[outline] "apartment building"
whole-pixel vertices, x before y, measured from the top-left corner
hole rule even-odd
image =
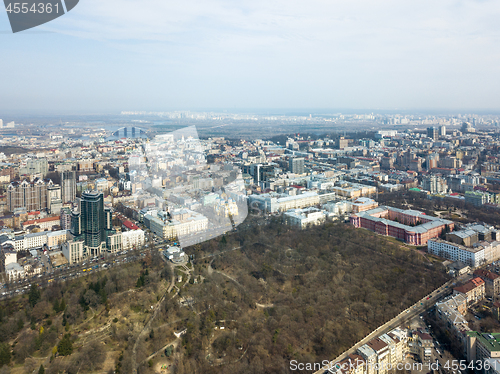
[[[92,159],[81,159],[83,160],[78,160],[77,165],[78,171],[93,171],[94,169],[94,160]]]
[[[62,194],[61,198],[63,203],[66,203],[74,201],[76,196],[76,172],[71,170],[62,171],[61,176],[61,180]]]
[[[409,352],[415,355],[418,355],[422,361],[430,359],[432,351],[432,349],[434,346],[432,337],[428,334],[424,332],[419,329],[410,333],[410,335],[408,338],[408,344]]]
[[[120,251],[123,250],[123,237],[121,232],[116,232],[118,233],[111,233],[107,235],[106,240],[106,246],[108,253],[115,253]]]
[[[26,250],[35,249],[39,249],[43,248],[43,246],[47,244],[47,232],[40,232],[38,233],[34,233],[18,236],[15,239],[14,243],[14,247],[17,252]]]
[[[402,340],[392,332],[382,335],[378,338],[387,344],[388,350],[388,360],[389,364],[394,366],[398,363],[403,361],[404,357],[403,356],[403,352],[404,348]]]
[[[144,216],[144,223],[149,229],[157,235],[163,238],[168,239],[192,234],[204,231],[208,228],[208,220],[206,217],[199,213],[185,209],[176,212],[180,214],[172,214],[169,219],[166,212],[158,212],[158,216],[154,217],[151,213]]]
[[[491,297],[496,297],[500,292],[500,276],[497,274],[485,269],[476,269],[473,274],[476,276],[481,278],[485,283],[485,290],[486,296]]]
[[[76,263],[82,262],[84,259],[84,240],[71,240],[62,244],[62,252],[64,256],[68,261],[69,265]]]
[[[307,227],[312,226],[319,225],[325,222],[326,216],[324,212],[316,208],[309,207],[311,208],[297,209],[293,209],[288,211],[284,213],[284,219],[289,225],[303,229]]]
[[[471,331],[465,318],[467,311],[467,297],[461,293],[454,294],[456,295],[449,296],[436,304],[436,317],[446,322],[455,338],[462,342],[462,345],[465,346],[466,342],[465,340],[467,331]]]
[[[496,301],[497,302],[493,302],[493,305],[491,309],[493,317],[500,321],[500,302]]]
[[[17,252],[8,248],[2,248],[0,251],[0,264],[2,271],[5,271],[7,265],[18,262],[17,261]]]
[[[43,232],[33,233],[22,235],[15,237],[14,243],[14,247],[17,252],[26,250],[35,249],[40,249],[46,246],[51,249],[58,248],[67,240],[68,236],[67,230],[58,230],[60,231],[47,232]]]
[[[330,373],[343,374],[381,374],[386,373],[393,367],[404,360],[405,353],[408,347],[408,341],[406,331],[397,328],[387,333],[375,338],[358,348],[357,353],[337,363],[334,367],[330,369]],[[354,363],[357,360],[357,365],[348,366],[350,363]]]
[[[298,174],[304,174],[304,162],[306,160],[302,157],[291,157],[289,160],[289,170],[291,173]]]
[[[139,227],[135,224],[129,220],[124,220],[122,223],[122,228],[129,231],[139,230]]]
[[[388,371],[390,362],[390,358],[391,358],[389,345],[383,340],[379,337],[378,337],[369,341],[367,344],[376,354],[377,358],[377,364],[375,372],[379,374],[384,374]]]
[[[431,175],[422,179],[422,183],[421,186],[423,190],[428,191],[432,194],[437,194],[446,193],[448,189],[448,187],[445,179],[439,177],[435,175]]]
[[[270,213],[284,212],[291,209],[298,209],[306,207],[318,205],[320,202],[320,198],[317,192],[311,191],[313,192],[306,192],[296,195],[291,195],[272,193],[257,195],[251,195],[249,198],[249,205],[250,209],[258,209],[263,212]]]
[[[62,208],[60,214],[60,224],[61,228],[65,230],[69,230],[71,227],[71,210],[68,208]]]
[[[354,200],[351,204],[353,213],[357,213],[369,210],[374,209],[378,206],[378,202],[372,199],[365,197],[361,197]]]
[[[336,363],[333,368],[329,368],[328,373],[337,374],[365,374],[367,369],[365,359],[361,355],[354,353],[356,354],[349,354],[347,358]]]
[[[7,189],[7,209],[11,212],[18,208],[24,208],[28,211],[39,211],[47,208],[47,184],[42,179],[36,178],[32,183],[27,180],[20,182],[12,182]]]
[[[103,192],[107,190],[109,185],[108,180],[104,178],[99,178],[94,181],[94,188],[95,190]]]
[[[469,204],[471,204],[477,207],[479,207],[487,203],[493,203],[497,204],[498,202],[498,198],[496,195],[485,192],[475,191],[466,191],[465,194],[465,202]]]
[[[485,360],[494,359],[500,359],[500,333],[482,333],[474,331],[468,331],[467,334],[467,343],[466,348],[468,361]]]
[[[472,305],[484,299],[485,295],[486,295],[485,290],[485,282],[481,278],[477,277],[471,280],[463,285],[453,289],[454,294],[462,294],[466,297],[467,301],[467,305]]]
[[[60,209],[62,208],[61,189],[60,185],[52,183],[47,185],[47,208],[50,213],[56,214],[60,214]]]
[[[454,261],[460,261],[474,268],[478,267],[482,265],[496,261],[500,258],[500,242],[482,242],[476,243],[476,245],[472,247],[468,247],[439,239],[429,239],[427,243],[429,253]]]
[[[48,217],[39,219],[31,220],[30,220],[23,222],[23,229],[25,229],[30,226],[36,226],[40,227],[41,230],[50,230],[55,226],[60,226],[61,223],[59,215],[55,217]]]
[[[49,249],[53,249],[60,248],[62,244],[63,243],[67,241],[69,236],[69,231],[67,230],[57,230],[59,231],[55,231],[46,233],[47,237],[47,245]]]
[[[406,333],[398,328],[388,333],[375,338],[358,348],[358,353],[364,361],[365,374],[382,374],[387,373],[391,366],[393,367],[398,363],[404,361],[404,353],[407,347],[407,340]]]
[[[470,247],[479,241],[478,234],[476,231],[468,229],[462,230],[452,232],[446,234],[446,240],[453,243],[463,245],[467,247]]]
[[[373,186],[365,185],[360,184],[351,182],[339,181],[335,186],[330,189],[333,191],[339,196],[351,199],[355,199],[360,197],[373,195],[377,193],[377,188]]]
[[[122,237],[122,240],[123,250],[128,250],[134,248],[134,247],[139,248],[143,246],[144,246],[145,240],[144,231],[140,229],[135,229],[137,230],[133,230],[125,231],[121,233]]]
[[[11,263],[5,267],[5,272],[10,283],[11,282],[21,279],[25,277],[25,271],[23,267],[16,262],[17,263]]]
[[[358,348],[357,352],[365,361],[365,367],[366,369],[365,374],[378,374],[376,367],[378,360],[377,354],[374,349],[369,346],[368,344],[365,344]]]
[[[20,165],[19,172],[20,175],[36,175],[45,176],[48,172],[48,162],[47,158],[29,158]]]

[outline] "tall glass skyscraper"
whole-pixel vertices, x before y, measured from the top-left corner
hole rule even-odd
[[[87,247],[94,248],[100,247],[102,242],[106,242],[105,223],[105,216],[103,198],[103,193],[96,191],[87,191],[82,194],[81,201],[81,215],[82,233],[85,237],[85,244]]]
[[[108,246],[108,239],[112,238],[115,233],[112,227],[112,214],[110,209],[104,209],[104,200],[102,192],[96,191],[85,191],[82,195],[80,201],[80,212],[72,212],[71,217],[71,227],[70,231],[76,240],[80,240],[84,242],[85,256],[93,256],[100,255]],[[121,244],[121,239],[115,239],[109,245],[117,244],[116,240]]]

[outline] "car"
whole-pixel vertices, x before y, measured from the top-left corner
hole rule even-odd
[[[427,297],[426,300],[429,300],[430,298],[431,297]]]

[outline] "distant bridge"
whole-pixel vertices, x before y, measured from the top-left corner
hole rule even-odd
[[[120,138],[133,138],[142,137],[146,135],[146,131],[143,129],[136,127],[123,127],[112,133],[112,137],[113,136]]]

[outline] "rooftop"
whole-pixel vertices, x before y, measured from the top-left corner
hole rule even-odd
[[[470,229],[466,229],[466,230],[455,231],[451,234],[453,234],[463,239],[467,238],[477,233],[476,232],[476,231]]]
[[[367,343],[374,351],[378,352],[384,349],[388,346],[387,343],[378,337],[371,340]]]
[[[500,351],[500,333],[481,333],[474,331],[467,332],[468,336],[477,338],[477,339],[485,348],[491,352],[492,351]]]
[[[450,296],[441,301],[436,303],[436,307],[438,311],[442,314],[454,325],[463,325],[468,326],[468,322],[464,317],[458,310],[459,305],[465,306],[467,301],[466,297],[462,294],[458,294],[453,296]]]
[[[454,288],[455,291],[465,294],[482,285],[484,285],[484,281],[481,278],[477,277],[461,286],[457,287]]]
[[[484,269],[476,269],[473,274],[482,278],[487,278],[491,280],[494,280],[500,277],[499,275],[492,272],[488,270]]]
[[[23,226],[35,225],[39,223],[52,222],[54,222],[60,220],[60,217],[58,216],[54,217],[49,217],[38,219],[25,221],[23,224]]]
[[[432,341],[433,340],[432,336],[427,333],[423,332],[419,330],[418,330],[414,333],[422,340],[428,340]]]
[[[136,230],[140,228],[135,224],[132,222],[128,220],[126,220],[122,222],[123,225],[130,230]]]
[[[369,345],[365,344],[358,348],[358,352],[360,352],[363,356],[368,357],[370,357],[376,354],[376,353]]]

